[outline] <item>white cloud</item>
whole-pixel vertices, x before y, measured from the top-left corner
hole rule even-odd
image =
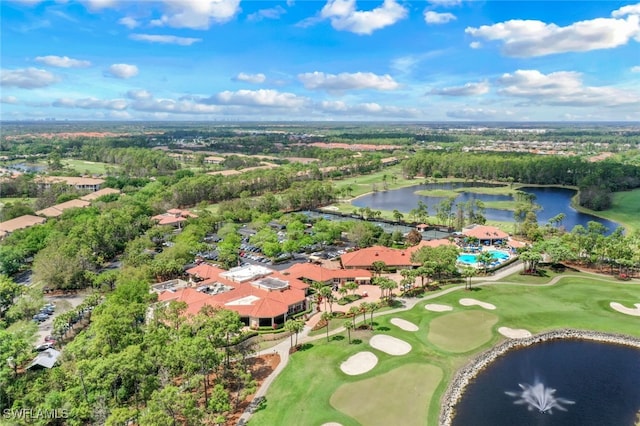
[[[138,90],[129,90],[127,93],[127,97],[134,100],[146,100],[151,99],[153,98],[153,94],[146,90],[140,89]]]
[[[26,69],[6,70],[0,70],[0,86],[15,87],[26,89],[34,89],[48,86],[58,81],[58,79],[55,75],[48,71],[31,67]]]
[[[66,56],[61,57],[61,56],[50,55],[46,56],[39,56],[35,58],[36,61],[42,63],[46,65],[65,68],[80,68],[87,67],[91,66],[91,62],[84,60],[73,59]]]
[[[51,106],[65,108],[97,109],[120,110],[126,109],[128,105],[127,101],[123,99],[105,100],[94,98],[74,99],[66,98],[62,98],[53,102]]]
[[[2,96],[4,97],[0,97],[0,103],[11,104],[18,104],[18,99],[14,96]]]
[[[84,2],[86,4],[88,9],[92,11],[98,11],[102,9],[109,8],[116,6],[118,2],[118,0],[83,0],[83,4]]]
[[[634,66],[631,68],[631,72],[638,73],[640,73],[640,65],[638,66]]]
[[[393,24],[407,16],[408,11],[394,0],[385,0],[381,6],[369,11],[356,11],[356,0],[328,0],[321,12],[321,18],[326,19],[330,19],[333,28],[340,31],[347,31],[362,35],[369,35],[377,30]]]
[[[285,14],[287,12],[282,6],[278,5],[276,7],[265,9],[260,10],[247,16],[247,20],[257,22],[255,21],[260,21],[264,19],[279,19],[281,15]]]
[[[478,49],[483,46],[482,45],[481,43],[477,41],[474,41],[469,44],[470,48],[474,49]]]
[[[432,11],[426,11],[424,15],[425,22],[429,24],[443,24],[457,19],[454,14],[448,13],[440,13]]]
[[[498,118],[502,118],[512,114],[491,109],[477,108],[467,107],[463,107],[463,108],[456,110],[447,111],[446,115],[451,118],[469,120],[492,120]]]
[[[485,94],[489,92],[489,83],[486,81],[475,83],[468,83],[462,86],[454,87],[450,87],[439,89],[432,89],[430,93],[445,96],[470,96],[481,95]]]
[[[298,79],[304,84],[305,88],[313,90],[320,89],[331,91],[338,91],[362,89],[389,90],[399,89],[400,86],[390,75],[386,74],[381,76],[373,73],[365,73],[361,72],[353,73],[327,74],[316,71],[317,72],[299,74]]]
[[[117,21],[119,22],[118,23],[130,29],[134,29],[140,25],[138,21],[132,17],[126,16]]]
[[[217,94],[206,100],[206,103],[232,105],[259,106],[288,108],[296,108],[302,106],[307,100],[292,93],[282,93],[275,90],[267,89],[253,90],[240,90],[235,92],[229,91],[224,91]]]
[[[266,76],[265,75],[261,73],[253,74],[249,74],[242,72],[237,75],[237,76],[233,78],[233,80],[256,84],[262,83],[266,80]]]
[[[225,23],[232,19],[240,10],[240,0],[164,0],[168,10],[162,15],[160,19],[152,21],[153,25],[169,26],[176,28],[208,29],[212,23]]]
[[[417,117],[422,113],[418,109],[412,108],[404,108],[393,106],[384,106],[373,102],[350,105],[342,101],[320,101],[317,105],[316,109],[322,112],[332,114],[338,113],[342,116],[346,115],[364,117],[371,116],[394,117],[402,118]]]
[[[137,67],[138,66],[126,64],[113,64],[108,68],[108,73],[114,77],[122,79],[127,79],[133,77],[137,75],[139,71]]]
[[[511,74],[507,73],[498,79],[498,84],[503,87],[497,92],[503,95],[524,98],[537,104],[561,105],[582,107],[587,106],[595,106],[610,107],[624,105],[637,104],[640,108],[640,93],[607,86],[584,86],[581,78],[581,74],[577,72],[565,71],[554,72],[546,75],[537,70],[518,70]]]
[[[140,34],[136,33],[129,36],[130,39],[138,41],[144,41],[153,43],[170,44],[174,44],[184,46],[189,46],[194,43],[202,41],[202,39],[198,38],[181,37],[172,35],[162,35]]]
[[[614,48],[626,44],[633,38],[640,41],[640,15],[630,15],[625,19],[599,18],[591,20],[582,21],[563,27],[534,20],[512,20],[492,25],[486,25],[478,28],[468,27],[464,31],[474,37],[490,40],[502,41],[504,55],[518,57],[530,57],[569,52],[581,52],[593,50]]]
[[[143,112],[183,114],[209,114],[221,112],[221,107],[214,105],[207,105],[187,100],[182,100],[178,101],[170,99],[148,99],[134,102],[130,107],[134,110]]]
[[[611,14],[614,18],[618,18],[630,15],[640,15],[640,3],[637,4],[624,6],[612,12]]]

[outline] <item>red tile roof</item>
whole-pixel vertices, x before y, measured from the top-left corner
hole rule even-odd
[[[210,264],[206,263],[201,263],[201,264],[187,270],[185,271],[189,275],[196,276],[203,279],[217,278],[220,273],[225,272],[225,270]]]
[[[477,238],[481,240],[494,239],[506,239],[509,235],[505,232],[495,227],[484,225],[477,225],[472,228],[463,230],[462,232],[465,236]]]
[[[411,255],[416,251],[425,246],[436,247],[442,245],[456,245],[447,239],[439,239],[428,241],[422,240],[418,245],[410,247],[406,249],[395,249],[382,246],[376,246],[362,249],[342,255],[341,260],[343,267],[348,268],[370,268],[374,261],[383,261],[388,267],[400,267],[417,266],[418,264],[411,262]]]
[[[362,269],[351,269],[347,270],[341,269],[330,269],[311,263],[301,263],[291,266],[287,271],[291,277],[302,278],[313,281],[324,282],[331,281],[336,278],[340,279],[357,278],[371,278],[372,275],[370,271]]]
[[[177,300],[187,302],[187,314],[197,314],[206,305],[229,309],[237,312],[242,316],[247,316],[257,318],[272,318],[288,312],[289,306],[295,304],[300,303],[305,300],[305,290],[310,287],[302,281],[290,275],[285,275],[274,270],[266,276],[288,282],[289,289],[269,291],[255,286],[252,282],[238,283],[225,278],[219,274],[227,271],[209,264],[203,263],[186,271],[188,275],[197,276],[204,279],[199,285],[212,284],[218,282],[234,288],[232,290],[214,295],[196,291],[192,288],[179,289],[174,292],[166,291],[159,295],[159,301]]]

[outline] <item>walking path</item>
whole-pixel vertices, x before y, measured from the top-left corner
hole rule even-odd
[[[280,362],[277,367],[262,384],[256,393],[252,402],[239,419],[238,425],[245,425],[248,421],[256,408],[263,399],[270,385],[286,366],[289,359],[289,351],[291,346],[289,340],[287,338],[278,344],[268,349],[263,350],[257,353],[257,356],[273,353],[280,354]],[[459,285],[419,298],[404,298],[396,299],[403,303],[403,306],[395,309],[374,313],[374,317],[391,314],[404,311],[411,309],[417,304],[428,300],[435,299],[443,295],[466,288],[464,285]],[[481,286],[496,284],[495,282],[522,270],[522,263],[518,261],[500,270],[491,276],[473,278],[474,285]],[[314,336],[309,336],[309,333],[319,320],[321,313],[316,313],[307,323],[304,329],[298,337],[300,344],[311,342],[320,339],[325,338],[327,334],[321,334]],[[550,280],[547,284],[534,284],[536,286],[550,286],[556,284],[560,279],[573,276],[571,275],[559,275]],[[335,335],[344,332],[344,327],[339,327],[329,332],[329,336]],[[532,284],[503,282],[498,284],[507,284],[528,286]],[[596,276],[597,278],[598,274],[587,272],[582,272]],[[610,280],[601,279],[605,282]]]

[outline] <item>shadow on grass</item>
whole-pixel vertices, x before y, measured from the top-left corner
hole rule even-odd
[[[341,341],[345,339],[345,337],[341,335],[336,335],[332,337],[331,340],[336,341]]]
[[[351,344],[362,344],[363,341],[360,339],[353,339],[351,342]]]
[[[389,331],[390,329],[391,328],[384,326],[380,326],[382,327],[377,327],[376,330],[379,331]]]
[[[314,345],[310,343],[306,343],[299,345],[297,350],[300,351],[304,351],[312,349]]]

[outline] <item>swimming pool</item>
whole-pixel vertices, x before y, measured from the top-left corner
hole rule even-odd
[[[478,262],[478,255],[465,253],[458,256],[457,261],[464,264],[473,265]],[[509,259],[510,255],[504,252],[496,250],[492,250],[488,252],[492,255],[494,261],[502,262]]]
[[[472,265],[476,263],[477,263],[477,256],[472,254],[463,254],[458,256],[457,261],[461,263]]]

